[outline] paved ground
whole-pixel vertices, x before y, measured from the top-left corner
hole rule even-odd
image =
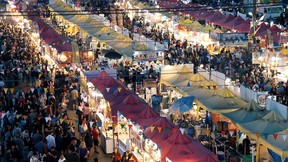
[[[98,158],[98,161],[101,162],[111,162],[112,160],[111,161],[111,157],[110,155],[106,155],[103,151],[104,150],[100,149],[100,145],[98,150],[99,152],[99,154],[94,153],[93,147],[91,150],[91,154],[90,157],[88,161],[90,162],[94,162],[94,158]],[[76,127],[75,132],[77,137],[79,137],[79,133],[77,127],[78,121],[77,123],[78,119],[78,118],[75,112],[76,111],[68,110],[67,111],[67,112],[69,119],[73,120],[75,127]]]

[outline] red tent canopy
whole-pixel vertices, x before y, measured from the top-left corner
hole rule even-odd
[[[213,23],[219,20],[220,19],[225,18],[227,17],[220,12],[218,11],[216,12],[212,15],[206,17],[205,20],[211,23]]]
[[[275,25],[270,28],[270,29],[273,34],[274,43],[275,42],[280,43],[280,35],[282,31],[281,29],[280,29]]]
[[[206,20],[206,17],[213,15],[215,12],[213,11],[207,11],[203,12],[197,15],[196,18],[200,20]]]
[[[198,17],[196,16],[204,11],[199,10],[195,9],[197,10],[190,10],[186,12],[188,14],[192,17]]]
[[[103,85],[104,86],[106,87],[104,90],[102,89],[98,89],[103,95],[105,98],[111,95],[115,90],[120,91],[121,91],[126,88],[127,88],[122,82],[111,77],[112,78],[106,81],[108,82],[104,82]],[[108,90],[109,89],[105,89],[108,88],[110,89]]]
[[[165,8],[174,8],[176,4],[178,1],[179,0],[160,0],[162,1],[158,1],[157,3],[160,7]]]
[[[177,127],[166,118],[165,117],[161,117],[150,126],[155,126],[153,127],[157,128],[152,131],[150,129],[146,129],[144,132],[145,135],[155,143],[157,144],[165,140],[172,135],[173,135],[173,133],[172,129]]]
[[[149,109],[146,109],[141,112],[138,116],[139,119],[145,119],[157,117],[160,117],[160,115],[150,107]]]
[[[68,51],[72,51],[72,46],[66,42],[62,43],[56,42],[57,44],[56,43],[55,47],[59,52]]]
[[[124,100],[119,101],[117,97],[117,104],[110,105],[112,110],[112,116],[117,115],[117,111],[121,112],[123,115],[127,115],[132,113],[133,114],[138,114],[143,110],[148,107],[149,107],[147,103],[144,100],[133,94],[130,94],[126,96]]]
[[[119,104],[129,95],[134,95],[135,97],[139,97],[134,93],[120,93],[122,94],[117,96],[113,99],[110,99],[109,104],[110,102],[110,106],[115,106],[113,105]]]
[[[90,80],[91,83],[102,93],[105,98],[108,97],[105,95],[110,95],[112,93],[116,90],[118,91],[122,91],[122,90],[126,89],[126,87],[123,83],[118,80],[117,80],[110,76],[107,72],[103,71],[97,76],[97,77]]]
[[[148,107],[144,109],[139,115],[132,119],[132,121],[138,123],[141,127],[142,128],[147,127],[151,125],[160,118],[160,115],[156,112],[150,107]]]
[[[234,29],[240,32],[247,33],[249,33],[250,29],[250,22],[252,22],[248,19],[242,23],[235,26],[234,25]]]
[[[105,98],[108,102],[113,102],[114,99],[118,97],[122,97],[125,96],[125,97],[130,94],[135,94],[131,91],[126,89],[122,89],[121,91],[115,91],[111,94]]]
[[[217,162],[218,160],[217,156],[215,155],[210,151],[209,151],[198,143],[196,142],[192,142],[186,135],[181,133],[181,131],[177,130],[174,134],[160,144],[161,150],[161,154],[162,160],[160,161],[166,161],[166,157],[168,158],[172,161],[191,162],[191,161],[196,162],[204,162],[202,161],[209,162]]]
[[[232,20],[233,21],[226,22],[222,25],[225,27],[233,30],[234,28],[235,30],[235,26],[241,24],[245,22],[245,21],[242,17],[238,16],[237,17]]]
[[[264,23],[261,23],[256,29],[256,36],[263,36],[268,34],[269,26]]]
[[[98,84],[102,84],[102,82],[106,82],[105,81],[112,78],[106,71],[102,71],[98,76],[89,80],[89,81],[95,85]]]
[[[72,46],[69,44],[68,44],[66,39],[60,35],[49,25],[43,20],[40,18],[36,16],[29,16],[29,18],[33,21],[37,22],[37,23],[39,27],[40,36],[46,43],[51,45],[56,48],[58,52],[68,51],[72,51]]]
[[[274,24],[271,28],[270,26],[270,29],[274,35],[275,34],[282,32],[282,30],[275,25]]]
[[[229,15],[218,20],[213,23],[217,25],[223,26],[223,24],[224,24],[231,21],[235,18],[233,15],[229,14]]]

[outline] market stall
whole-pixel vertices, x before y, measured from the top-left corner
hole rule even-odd
[[[283,131],[284,130],[288,128],[288,123],[281,115],[274,111],[270,111],[270,112],[261,118],[258,119],[250,122],[244,123],[240,123],[236,124],[238,129],[245,131],[243,132],[248,132],[252,134],[272,134]],[[257,127],[254,126],[257,125]]]
[[[110,81],[113,85],[108,82],[113,79],[113,78],[103,71],[95,78],[91,80],[96,88],[100,91],[105,99],[102,103],[98,103],[97,115],[100,119],[101,123],[101,136],[102,146],[106,153],[111,153],[112,145],[118,147],[120,153],[123,153],[127,150],[132,150],[134,159],[146,161],[152,160],[155,161],[160,161],[160,159],[165,157],[161,155],[161,149],[159,149],[158,145],[149,139],[143,136],[143,130],[149,129],[153,131],[155,127],[151,125],[157,121],[165,126],[167,125],[158,119],[161,119],[158,114],[152,110],[145,101],[125,89],[116,89],[122,86],[115,81]],[[166,128],[162,128],[158,126],[157,129],[159,132],[163,131],[167,131],[168,127]],[[178,129],[168,124],[170,128],[169,132],[173,133],[171,129]],[[209,154],[204,148],[199,150],[205,154]],[[114,88],[115,86],[115,91],[110,91],[110,88]],[[125,98],[121,97],[123,94]],[[119,100],[115,102],[114,100]],[[129,106],[132,108],[127,108]]]
[[[218,158],[212,153],[204,152],[202,151],[207,149],[200,145],[195,141],[191,141],[187,135],[186,134],[182,134],[180,130],[176,130],[175,133],[164,141],[160,143],[161,152],[161,156],[162,160],[160,161],[181,161],[186,162],[184,161],[190,162],[193,158],[193,161],[200,161],[211,162],[218,161]],[[178,155],[183,154],[184,152],[185,156],[180,156]]]
[[[197,100],[205,106],[202,107],[206,107],[208,111],[215,112],[219,112],[223,113],[229,111],[233,111],[236,109],[238,109],[243,107],[247,104],[244,101],[234,95],[231,91],[226,88],[224,88],[222,89],[216,90],[215,94],[212,96],[208,98],[204,98],[200,99]],[[216,103],[218,104],[215,104]]]
[[[110,47],[111,47],[120,53],[124,55],[129,57],[132,56],[133,51],[131,43],[132,41],[131,39],[127,37],[126,36],[124,40],[118,40],[117,37],[119,34],[114,31],[112,32],[110,28],[111,25],[108,20],[106,21],[100,19],[98,23],[100,24],[95,23],[95,20],[93,16],[90,17],[86,15],[78,15],[77,17],[73,18],[72,18],[68,15],[64,15],[63,18],[64,18],[70,22],[78,25],[81,30],[80,35],[81,33],[80,38],[85,38],[89,36],[94,36],[98,39],[101,40],[101,36],[103,40],[103,41],[107,40],[106,45]],[[69,10],[74,11],[71,7],[59,0],[57,0],[56,3],[51,4],[51,8],[55,11]],[[103,27],[99,30],[98,28],[97,30],[97,26],[101,26]],[[91,28],[90,26],[95,26],[95,24],[96,24],[96,28]],[[105,31],[100,31],[103,29]],[[115,39],[111,39],[115,37]],[[107,38],[108,40],[105,39]]]
[[[158,143],[162,142],[163,140],[167,140],[168,136],[169,138],[173,133],[172,129],[177,129],[173,123],[166,119],[168,118],[165,117],[160,117],[159,119],[154,122],[151,126],[157,128],[152,131],[148,129],[145,130],[144,133],[147,137],[153,141],[153,142]]]
[[[269,113],[266,109],[265,111],[262,107],[260,107],[258,103],[253,100],[250,100],[244,108],[240,109],[239,109],[235,111],[224,113],[222,114],[232,120],[233,122],[238,123],[246,123],[251,122],[255,120],[257,120],[263,117]]]

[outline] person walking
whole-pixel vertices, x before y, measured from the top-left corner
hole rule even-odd
[[[78,99],[79,95],[77,90],[75,85],[74,87],[73,85],[73,90],[71,92],[72,103],[73,107],[72,105],[74,111],[75,109],[76,111],[76,108],[78,104]]]
[[[86,146],[89,152],[90,152],[92,147],[93,147],[93,138],[91,133],[87,132],[84,139]]]
[[[88,162],[89,152],[89,151],[86,146],[85,142],[81,142],[81,143],[79,147],[79,152],[80,162]]]
[[[93,125],[93,127],[91,131],[93,138],[94,147],[94,151],[95,153],[99,153],[97,149],[97,147],[99,144],[99,131],[96,126],[97,125]]]

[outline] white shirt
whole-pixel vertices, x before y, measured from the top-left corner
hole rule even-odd
[[[48,148],[49,150],[52,146],[56,147],[55,137],[50,134],[46,137]]]
[[[64,156],[62,160],[61,158],[57,161],[60,162],[64,162],[66,159]]]

